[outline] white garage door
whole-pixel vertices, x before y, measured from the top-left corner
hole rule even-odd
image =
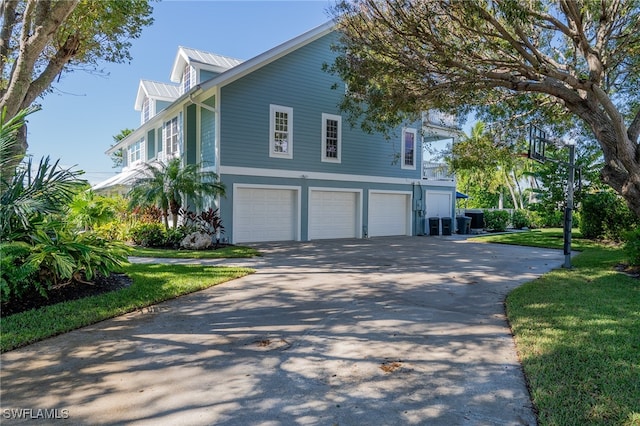
[[[354,192],[311,190],[310,195],[309,228],[309,239],[350,238],[354,238],[357,236],[358,216],[358,193]]]
[[[371,192],[369,199],[369,236],[382,236],[411,235],[410,224],[410,194],[386,193],[379,193]]]
[[[237,243],[244,242],[281,241],[296,240],[298,226],[297,191],[292,189],[284,189],[246,188],[236,188],[234,195],[233,241]]]

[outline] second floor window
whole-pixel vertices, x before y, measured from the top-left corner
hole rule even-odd
[[[178,153],[179,145],[178,117],[174,117],[174,118],[164,123],[163,130],[163,136],[164,142],[163,144],[166,154]]]
[[[142,157],[142,146],[144,142],[144,139],[142,139],[129,146],[129,164],[133,164],[136,162],[140,161]]]
[[[341,162],[341,117],[336,115],[326,114],[322,113],[322,161],[329,162]]]
[[[289,158],[293,158],[293,129],[292,125],[293,115],[293,108],[275,105],[270,105],[270,151],[269,155],[272,157]]]
[[[416,169],[415,159],[416,152],[417,130],[415,129],[405,128],[402,132],[402,169]]]

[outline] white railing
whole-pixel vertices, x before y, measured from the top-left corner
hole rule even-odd
[[[437,110],[430,110],[423,114],[424,125],[431,125],[448,128],[459,129],[460,125],[457,116],[452,114],[447,113]]]
[[[446,164],[441,163],[423,162],[422,169],[422,178],[426,180],[437,180],[444,181],[442,180],[450,181],[454,181],[454,176],[451,172]]]

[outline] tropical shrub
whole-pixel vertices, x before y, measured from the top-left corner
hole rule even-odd
[[[581,214],[581,219],[579,225],[580,232],[584,238],[597,239],[610,239],[616,241],[622,241],[624,233],[634,228],[637,224],[637,218],[630,210],[627,206],[624,200],[612,191],[600,191],[600,192],[589,194],[584,197],[582,201],[580,210]]]
[[[198,231],[206,233],[210,235],[218,235],[224,232],[224,227],[220,218],[218,209],[209,208],[209,209],[197,214],[193,212],[182,209],[180,210],[180,214],[183,218],[183,222],[185,226],[193,227]]]
[[[130,237],[135,244],[145,247],[164,247],[167,239],[167,232],[164,226],[160,223],[140,223],[133,226],[130,230]]]
[[[93,279],[97,274],[106,275],[119,268],[120,264],[127,261],[124,243],[108,242],[88,233],[79,233],[68,220],[70,205],[75,195],[87,188],[88,183],[78,177],[84,172],[60,168],[58,161],[52,163],[46,156],[35,168],[31,158],[16,168],[9,176],[3,175],[0,188],[0,244],[2,259],[2,272],[0,276],[0,284],[3,302],[12,299],[17,299],[36,290],[44,296],[52,286],[63,285],[72,281],[85,281]],[[23,111],[12,120],[5,122],[3,114],[0,118],[0,149],[2,153],[12,151],[7,148],[17,143],[16,135],[29,111]],[[0,156],[3,171],[8,164],[5,156]]]
[[[637,228],[634,230],[626,232],[624,236],[625,242],[623,248],[628,260],[629,264],[636,266],[640,266],[640,228]]]
[[[511,223],[514,229],[521,229],[526,227],[530,227],[530,220],[529,215],[527,210],[519,209],[513,211],[511,219]]]
[[[187,235],[191,232],[190,228],[184,226],[180,226],[176,228],[170,228],[166,231],[166,235],[164,245],[168,247],[174,248],[176,249],[180,247],[180,244]]]
[[[510,217],[509,212],[505,210],[485,210],[484,215],[485,227],[490,230],[497,232],[502,232],[506,230],[509,223]]]
[[[40,293],[46,295],[46,288],[40,284],[37,278],[38,269],[25,261],[31,251],[31,246],[24,242],[4,242],[0,244],[0,302],[3,304],[13,300],[18,300],[27,292],[34,289]]]

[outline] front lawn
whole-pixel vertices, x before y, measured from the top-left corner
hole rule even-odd
[[[616,266],[626,261],[620,248],[598,244],[577,238],[572,246],[584,251],[572,259],[573,269],[557,269],[534,281],[517,288],[507,297],[506,306],[508,316],[534,404],[538,412],[540,425],[640,425],[640,280],[616,271]],[[482,239],[496,242],[562,248],[562,230],[543,230],[530,232],[490,236]]]
[[[130,276],[133,282],[129,287],[116,291],[82,299],[65,302],[8,316],[2,319],[2,332],[0,336],[0,351],[4,352],[22,346],[56,335],[139,309],[153,304],[216,285],[255,272],[251,269],[231,267],[218,267],[195,265],[128,264],[123,267],[123,272]]]

